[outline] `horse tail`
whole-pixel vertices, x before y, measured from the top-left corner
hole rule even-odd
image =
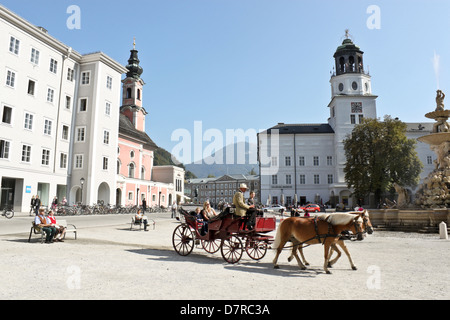
[[[282,226],[285,220],[281,221],[278,227],[275,240],[272,246],[273,251],[274,250],[277,250],[281,243],[281,236]]]

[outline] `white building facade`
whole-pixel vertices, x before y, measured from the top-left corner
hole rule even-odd
[[[258,155],[260,164],[261,180],[261,196],[263,203],[276,203],[288,205],[296,203],[304,204],[310,202],[334,205],[342,203],[348,206],[355,206],[357,200],[352,197],[353,190],[349,189],[345,181],[344,169],[346,161],[343,141],[364,118],[377,118],[376,102],[377,96],[372,93],[371,77],[364,69],[364,53],[347,37],[339,47],[334,55],[336,66],[330,81],[331,85],[331,101],[328,106],[331,114],[327,124],[287,124],[281,123],[263,132],[258,135]],[[423,180],[434,167],[435,154],[425,144],[418,142],[417,151],[420,159],[424,165]],[[432,124],[426,123],[408,124],[407,136],[412,140],[431,132]]]
[[[118,196],[123,178],[118,171],[120,152],[118,152],[122,85],[122,77],[128,69],[101,52],[83,55],[49,35],[44,28],[37,27],[0,5],[0,176],[1,188],[0,207],[13,206],[16,211],[29,211],[32,196],[39,195],[42,205],[50,205],[56,195],[60,202],[65,196],[69,204],[80,203],[91,205],[100,202],[111,204],[141,203],[138,196],[125,201],[129,194],[138,195],[144,188],[130,191]],[[152,193],[150,186],[157,185],[160,194],[166,198],[166,206],[184,194],[179,180],[184,181],[184,170],[172,169],[174,175],[159,182],[152,182],[151,165],[147,174],[137,179],[149,186],[143,196],[151,197]]]

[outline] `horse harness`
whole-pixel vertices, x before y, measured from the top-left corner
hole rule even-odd
[[[313,240],[318,240],[324,246],[327,238],[335,238],[339,237],[340,240],[349,240],[354,241],[359,235],[365,233],[361,229],[355,219],[354,226],[356,231],[356,235],[349,235],[343,236],[341,232],[341,234],[336,234],[333,225],[329,221],[325,220],[320,220],[319,217],[314,217],[314,225],[316,236],[310,239],[300,243],[296,244],[297,240],[291,242],[295,243],[292,247],[299,245],[303,245]],[[319,234],[318,221],[325,221],[328,225],[328,234]],[[312,244],[309,244],[303,247],[304,248],[308,247]]]

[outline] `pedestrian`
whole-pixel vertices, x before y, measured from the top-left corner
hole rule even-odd
[[[176,218],[177,216],[177,204],[175,201],[172,206],[172,214],[171,218]]]
[[[35,209],[36,197],[37,196],[33,195],[31,200],[30,207],[30,214],[31,216],[31,212],[35,212]]]
[[[37,196],[36,194],[35,205],[35,215],[38,216],[41,205],[41,201],[38,194]]]
[[[146,200],[147,199],[143,198],[142,203],[142,207],[144,214],[146,212],[147,202],[146,204]]]

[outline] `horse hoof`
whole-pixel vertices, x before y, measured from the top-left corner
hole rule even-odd
[[[294,259],[291,257],[290,257],[288,258],[288,262],[290,262]]]
[[[309,266],[311,265],[307,262],[306,261],[305,266]]]
[[[274,266],[275,267],[273,268],[277,270],[281,268],[278,266]]]
[[[353,265],[352,270],[356,271],[357,269],[358,268],[354,266]]]
[[[308,270],[306,269],[308,268],[304,267],[299,268],[303,271]]]
[[[331,272],[327,270],[326,273],[327,274],[331,275],[332,273]]]

